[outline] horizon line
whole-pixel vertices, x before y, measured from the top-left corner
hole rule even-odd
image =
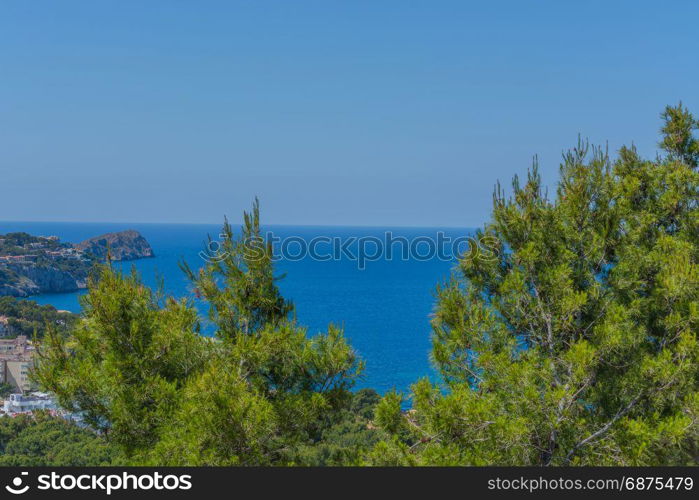
[[[325,228],[329,227],[340,228],[372,228],[376,229],[387,228],[416,229],[477,229],[483,226],[475,226],[435,225],[428,225],[376,224],[297,224],[262,223],[261,227],[292,227]],[[0,220],[0,226],[4,223],[23,223],[46,224],[99,224],[122,225],[126,226],[139,224],[150,225],[168,225],[195,226],[199,225],[204,226],[222,226],[223,223],[201,222],[168,222],[146,221],[133,221],[129,222],[119,221],[69,221],[35,220]],[[229,221],[232,224],[242,224],[242,221],[236,223]]]

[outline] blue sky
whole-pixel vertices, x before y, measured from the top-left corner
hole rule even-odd
[[[256,194],[261,198],[264,222],[278,224],[450,226],[480,226],[489,216],[493,184],[524,172],[538,153],[546,183],[555,183],[561,151],[575,143],[578,133],[613,150],[633,140],[646,155],[655,155],[660,110],[681,99],[698,114],[699,50],[697,2],[631,2],[299,1],[14,1],[0,3],[0,220],[218,222],[225,213],[235,220]]]

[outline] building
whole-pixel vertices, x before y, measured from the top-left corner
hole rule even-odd
[[[11,415],[19,413],[25,413],[40,410],[57,410],[56,401],[49,394],[40,392],[35,392],[27,395],[19,394],[12,394],[4,401],[3,410],[6,415]]]
[[[32,386],[29,376],[29,372],[33,365],[32,360],[25,360],[20,359],[16,360],[2,360],[0,363],[4,369],[0,378],[2,382],[11,385],[18,390],[24,392],[31,390]]]
[[[8,337],[12,334],[13,330],[9,323],[9,318],[5,316],[0,315],[0,338]]]
[[[34,349],[26,335],[20,335],[15,338],[9,339],[0,339],[0,359],[6,356],[11,356],[25,354],[29,350]]]
[[[5,383],[10,385],[20,392],[27,392],[32,389],[29,373],[33,365],[33,359],[35,352],[34,346],[28,341],[26,336],[21,335],[14,339],[0,339],[0,383]]]

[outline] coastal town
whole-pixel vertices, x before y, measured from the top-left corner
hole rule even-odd
[[[76,322],[78,316],[69,311],[56,309],[49,305],[42,306],[32,301],[14,298],[43,293],[75,291],[86,287],[88,273],[94,264],[108,260],[129,260],[154,256],[153,252],[148,242],[136,231],[130,230],[116,233],[108,233],[76,244],[62,242],[58,236],[36,236],[21,232],[0,235],[0,386],[2,390],[0,408],[0,417],[14,417],[18,415],[30,415],[39,410],[74,421],[80,421],[80,417],[60,409],[52,395],[41,391],[31,379],[31,371],[37,360],[37,343],[43,336],[48,326],[66,331]]]
[[[72,292],[86,288],[89,271],[95,263],[111,260],[130,260],[153,257],[154,253],[150,245],[138,231],[127,230],[113,233],[108,233],[85,240],[79,243],[62,242],[57,236],[36,236],[23,232],[0,234],[0,296],[26,297],[43,293],[61,293]]]
[[[24,335],[20,335],[13,338],[0,338],[0,384],[9,390],[4,398],[0,412],[0,416],[7,416],[11,417],[21,414],[31,413],[37,410],[46,410],[56,415],[60,413],[54,398],[46,393],[36,391],[30,379],[30,374],[36,355],[35,344]],[[0,316],[0,336],[12,335],[12,331],[8,326],[7,317]]]
[[[59,241],[56,236],[51,236],[47,237],[36,237],[44,241],[32,242],[25,246],[19,247],[28,252],[15,255],[0,255],[0,263],[27,263],[36,262],[41,256],[53,259],[64,259],[81,260],[87,262],[91,261],[84,253],[73,247],[55,247],[50,243]],[[7,238],[0,237],[0,248],[4,247]]]

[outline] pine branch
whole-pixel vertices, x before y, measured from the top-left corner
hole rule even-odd
[[[592,442],[603,435],[620,419],[624,416],[637,404],[641,397],[640,392],[627,406],[621,409],[603,426],[595,432],[579,442],[572,449],[567,455],[564,461],[564,465],[569,464],[572,459],[579,449]]]

